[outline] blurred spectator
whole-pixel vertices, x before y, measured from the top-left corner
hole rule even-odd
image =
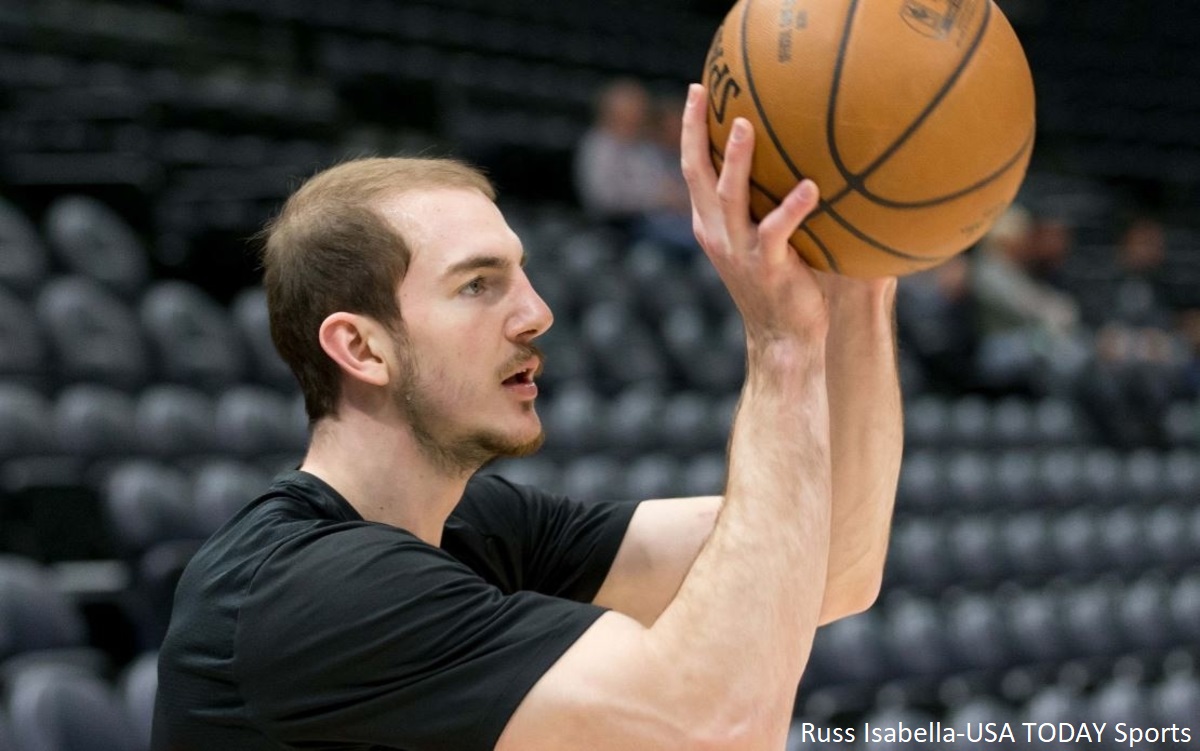
[[[619,79],[603,89],[599,95],[595,121],[582,138],[576,152],[574,167],[575,182],[582,206],[593,217],[626,233],[631,240],[651,239],[674,251],[689,251],[695,248],[691,230],[690,206],[679,168],[679,123],[683,109],[672,99],[657,106],[644,86],[633,79]]]
[[[1105,318],[1095,335],[1095,362],[1080,383],[1080,399],[1110,441],[1120,446],[1163,445],[1165,437],[1162,433],[1163,417],[1171,402],[1186,388],[1187,347],[1184,336],[1175,329],[1174,315],[1159,292],[1166,255],[1165,230],[1156,218],[1146,214],[1138,214],[1128,221],[1119,238],[1117,249],[1117,271],[1105,309]]]
[[[974,387],[974,363],[978,347],[978,328],[975,320],[976,306],[970,282],[969,262],[964,255],[959,255],[930,270],[901,279],[898,289],[897,316],[898,333],[907,351],[913,355],[922,366],[930,389],[958,394]]]
[[[1033,218],[1025,207],[1014,203],[1002,216],[972,253],[971,282],[978,305],[978,320],[981,337],[978,364],[983,387],[1000,391],[1019,391],[1035,393],[1060,392],[1068,388],[1089,359],[1087,337],[1080,324],[1080,307],[1072,297],[1036,277],[1039,247],[1034,243]]]

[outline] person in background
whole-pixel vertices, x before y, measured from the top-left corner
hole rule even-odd
[[[578,196],[583,207],[590,216],[620,231],[628,242],[647,240],[660,246],[670,255],[691,258],[699,251],[692,233],[690,201],[680,168],[679,138],[683,101],[675,97],[654,98],[640,82],[632,79],[619,79],[606,86],[599,94],[594,124],[584,135],[577,149],[573,168]]]

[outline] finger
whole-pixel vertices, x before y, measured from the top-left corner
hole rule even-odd
[[[812,180],[805,178],[786,195],[782,203],[764,217],[758,228],[759,236],[764,254],[774,259],[791,252],[788,243],[790,237],[816,206],[819,198],[818,188]]]
[[[739,117],[735,119],[732,125],[716,189],[722,208],[726,228],[738,247],[743,246],[738,240],[749,235],[753,227],[749,208],[750,192],[749,188],[754,142],[754,129],[748,120]]]
[[[706,95],[704,87],[693,83],[689,88],[682,121],[681,150],[681,169],[688,186],[694,210],[700,218],[713,216],[721,210],[716,193],[717,176],[711,159],[706,107]]]

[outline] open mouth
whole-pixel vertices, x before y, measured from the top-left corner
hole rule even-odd
[[[535,367],[530,367],[520,371],[505,379],[502,384],[507,386],[512,385],[519,385],[532,383],[535,372]]]

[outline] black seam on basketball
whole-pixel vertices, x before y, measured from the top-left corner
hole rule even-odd
[[[792,160],[792,157],[776,135],[765,110],[762,107],[762,101],[758,96],[758,90],[754,84],[754,71],[750,66],[750,53],[746,46],[746,25],[750,16],[750,6],[754,4],[754,0],[747,0],[742,8],[742,37],[740,41],[742,45],[742,66],[746,76],[746,89],[750,89],[750,98],[758,115],[758,122],[767,132],[767,136],[775,146],[775,153],[783,160],[785,165],[797,182],[804,179],[804,175]],[[812,211],[812,215],[820,214],[828,202],[823,197],[817,200],[817,208]],[[713,143],[711,138],[708,143]]]
[[[1031,126],[1029,134],[1023,144],[1015,154],[993,173],[983,178],[972,185],[950,194],[927,200],[914,202],[907,202],[891,201],[864,190],[859,193],[866,198],[883,207],[903,210],[927,208],[952,201],[982,188],[1000,178],[1021,160],[1031,148],[1034,142],[1036,126]]]
[[[842,273],[840,266],[837,262],[836,257],[830,253],[826,246],[818,237],[813,230],[803,223],[797,230],[803,232],[808,236],[821,252],[830,268],[834,272],[840,274]]]
[[[984,2],[984,16],[976,36],[951,75],[914,121],[870,164],[858,174],[850,172],[841,158],[836,142],[835,115],[845,55],[853,23],[853,15],[859,0],[852,0],[851,8],[840,45],[834,71],[833,83],[827,108],[827,140],[831,158],[846,183],[845,187],[829,201],[834,205],[853,190],[874,202],[887,206],[886,200],[877,196],[866,188],[865,181],[902,147],[937,108],[961,77],[978,50],[990,24],[992,7],[990,0]],[[934,205],[942,199],[929,199],[919,205]]]
[[[819,239],[815,233],[807,226],[808,219],[812,217],[811,213],[798,228],[797,231],[802,231],[809,236],[821,252],[830,268],[835,272],[840,274],[841,270],[836,258]],[[780,205],[783,201],[774,194],[751,177],[750,183],[751,189],[756,190],[776,206]],[[723,153],[710,141],[710,158],[715,155],[723,165],[724,159]]]

